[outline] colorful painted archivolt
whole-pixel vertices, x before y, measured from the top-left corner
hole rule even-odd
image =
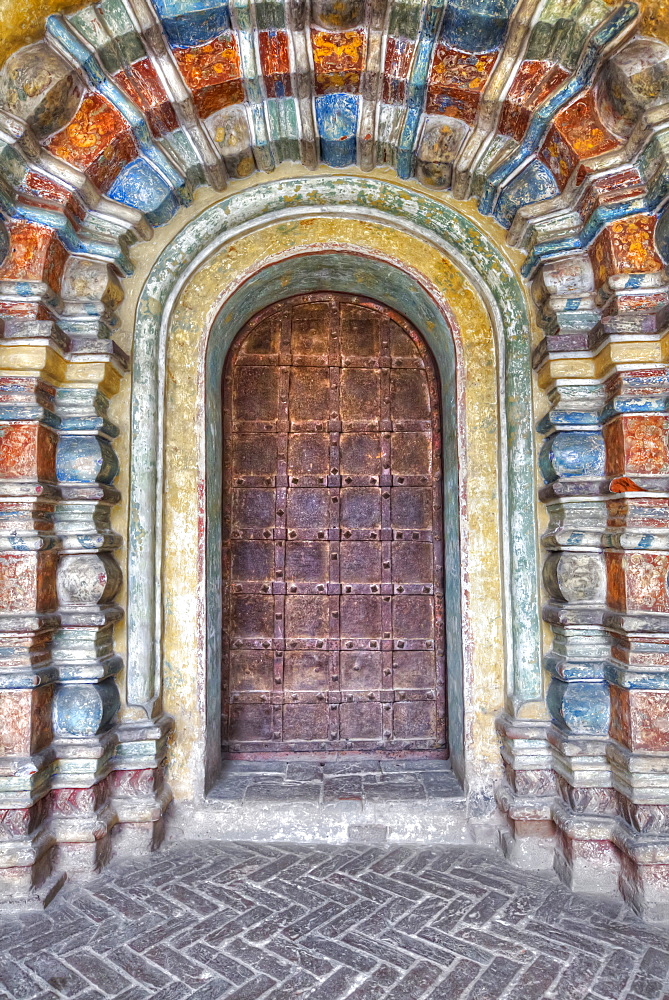
[[[143,754],[130,734],[121,753],[112,723],[119,704],[112,630],[122,611],[112,602],[121,584],[108,512],[119,496],[113,482],[118,470],[107,406],[128,363],[112,340],[122,279],[133,271],[128,251],[187,204],[200,184],[222,191],[229,179],[268,174],[285,160],[311,168],[392,167],[399,177],[476,203],[506,230],[509,243],[522,251],[544,334],[534,359],[552,408],[542,422],[542,498],[548,505],[545,617],[556,639],[547,659],[550,722],[500,718],[508,782],[497,799],[516,836],[557,837],[560,870],[569,877],[598,859],[637,908],[662,914],[669,903],[669,605],[667,601],[669,486],[666,262],[669,251],[669,47],[644,32],[664,27],[653,11],[600,0],[431,0],[313,0],[234,0],[102,0],[77,12],[48,18],[44,39],[10,54],[0,74],[0,358],[0,474],[3,480],[0,592],[3,663],[0,667],[0,712],[3,768],[0,777],[0,892],[18,896],[49,882],[53,844],[74,867],[101,864],[109,845],[100,805],[113,792],[119,805],[109,822],[154,832],[169,796],[160,771],[169,721],[155,721]],[[58,749],[96,737],[93,765],[57,769]],[[100,835],[68,841],[64,817],[98,816]]]

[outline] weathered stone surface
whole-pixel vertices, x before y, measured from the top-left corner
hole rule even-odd
[[[113,865],[86,886],[66,889],[45,913],[0,918],[3,945],[0,980],[5,995],[20,1000],[49,1000],[60,997],[130,1000],[294,1000],[466,1000],[584,1000],[588,996],[602,1000],[662,1000],[669,985],[669,933],[646,926],[615,903],[595,902],[569,892],[551,877],[519,872],[482,848],[341,847],[183,842],[160,856]]]

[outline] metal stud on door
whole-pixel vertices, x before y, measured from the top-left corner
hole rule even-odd
[[[431,753],[446,748],[442,538],[440,409],[434,363],[419,334],[401,316],[371,300],[342,294],[320,293],[292,298],[267,308],[245,326],[232,347],[224,372],[223,615],[224,628],[223,715],[224,750],[231,754],[317,752]]]

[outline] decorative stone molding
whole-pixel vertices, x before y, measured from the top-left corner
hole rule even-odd
[[[596,870],[595,884],[617,886],[637,908],[662,915],[669,893],[667,853],[667,605],[669,460],[666,418],[667,226],[668,48],[656,39],[634,36],[640,19],[636,5],[521,3],[467,5],[431,3],[238,2],[209,7],[158,0],[104,0],[95,6],[49,18],[45,39],[12,54],[0,74],[0,318],[0,464],[3,522],[0,534],[1,742],[0,788],[2,892],[10,896],[53,891],[63,871],[103,864],[114,839],[153,845],[169,795],[161,776],[169,721],[162,715],[153,610],[135,627],[125,700],[146,718],[121,725],[114,720],[121,696],[115,680],[122,666],[112,641],[120,572],[113,556],[121,541],[109,526],[117,464],[107,410],[128,362],[113,341],[124,279],[132,272],[131,249],[190,202],[197,185],[223,190],[227,182],[293,159],[306,167],[392,167],[402,177],[476,203],[508,231],[508,242],[522,252],[544,333],[533,358],[551,409],[541,422],[541,499],[547,507],[544,616],[555,638],[543,662],[550,679],[547,724],[525,716],[542,714],[535,585],[521,591],[534,572],[533,527],[509,517],[513,675],[508,716],[499,721],[508,785],[498,789],[498,803],[509,819],[508,851],[523,853],[521,837],[557,842],[557,868],[574,885]],[[518,355],[506,372],[510,490],[533,490],[514,459],[514,435],[527,438],[531,399],[516,392],[527,357]],[[348,179],[338,182],[347,211],[376,198],[375,209],[403,217],[408,195],[370,196],[374,183]],[[150,582],[141,565],[156,566],[152,532],[128,564],[135,601],[152,610]],[[137,540],[155,496],[151,482],[143,494],[134,466],[130,537]],[[133,438],[144,420],[147,457],[159,451],[159,429],[145,404],[134,413]],[[151,348],[138,339],[134,361],[139,373],[157,370]],[[409,218],[422,196],[415,197],[405,223],[430,230],[425,215]],[[147,298],[139,325],[166,302]],[[485,270],[491,257],[472,240]],[[316,184],[314,203],[329,204]]]

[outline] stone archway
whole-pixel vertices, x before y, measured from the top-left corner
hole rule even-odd
[[[206,220],[157,264],[138,314],[134,380],[155,392],[138,392],[132,432],[129,657],[121,724],[116,722],[123,665],[112,646],[120,579],[114,556],[125,533],[112,530],[117,468],[107,407],[128,362],[110,339],[137,243],[190,204],[194,186],[216,190],[256,169],[301,173],[279,165],[292,157],[322,172],[318,182],[266,199],[259,184],[247,200],[224,206],[239,226],[257,223],[257,208],[289,212],[307,197],[317,212],[334,203],[327,166],[350,167],[338,180],[344,216],[370,207],[424,238],[459,224],[441,187],[491,213],[520,252],[511,266],[532,280],[544,336],[533,357],[551,406],[539,426],[545,438],[541,495],[549,514],[544,616],[555,641],[544,657],[551,690],[544,701],[537,611],[533,484],[522,459],[531,436],[527,328],[519,330],[518,287],[503,283],[494,246],[502,230],[469,228],[467,254],[489,290],[489,306],[506,338],[502,421],[509,495],[496,498],[506,533],[505,640],[509,664],[507,711],[498,717],[508,784],[497,782],[497,802],[510,823],[508,837],[557,838],[556,865],[570,883],[620,889],[636,906],[663,906],[667,887],[666,682],[664,677],[666,521],[666,292],[663,227],[655,228],[666,199],[666,46],[654,38],[631,37],[640,19],[635,4],[579,6],[576,26],[553,5],[517,4],[512,12],[426,5],[414,22],[376,5],[351,5],[345,25],[330,3],[274,5],[282,24],[259,28],[254,5],[159,13],[143,0],[129,0],[50,19],[44,41],[13,54],[2,73],[3,230],[0,302],[4,328],[0,351],[8,382],[1,448],[10,514],[3,555],[7,674],[1,697],[6,712],[3,885],[9,894],[56,887],[49,873],[100,864],[109,856],[110,836],[152,844],[170,794],[161,777],[170,720],[160,713],[161,693],[160,506],[155,506],[163,429],[155,409],[166,385],[156,321],[200,251],[211,250]],[[352,163],[365,170],[388,166],[438,192],[434,198],[405,195],[413,186],[360,178]],[[169,759],[178,789],[192,745],[182,729]],[[460,770],[477,724],[458,701]],[[467,774],[475,810],[490,803],[489,781]],[[643,30],[655,31],[652,9],[645,7]],[[265,31],[277,31],[277,49],[267,49]]]

